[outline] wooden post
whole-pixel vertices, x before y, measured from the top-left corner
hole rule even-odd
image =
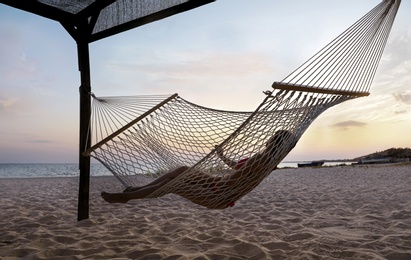
[[[90,72],[89,49],[88,41],[77,41],[79,67],[81,79],[81,85],[79,89],[80,101],[80,116],[79,147],[79,168],[80,172],[78,206],[78,221],[90,218],[89,217],[89,197],[90,175],[90,157],[81,155],[83,152],[90,148],[91,142],[90,138],[88,136],[90,125],[89,126],[91,111],[91,85]]]

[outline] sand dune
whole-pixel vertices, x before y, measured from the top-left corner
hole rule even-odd
[[[209,210],[192,204],[177,196],[171,195],[159,199],[132,201],[124,205],[106,203],[98,196],[101,190],[113,191],[121,190],[121,186],[112,178],[98,176],[92,179],[91,193],[90,220],[76,222],[77,200],[77,178],[0,179],[0,259],[296,259],[411,259],[411,165],[392,166],[315,168],[301,169],[281,169],[274,172],[254,191],[236,203],[235,207],[224,210]]]

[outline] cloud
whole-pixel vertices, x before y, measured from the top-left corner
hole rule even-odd
[[[25,141],[29,143],[40,144],[48,144],[53,143],[55,142],[51,140],[41,139],[28,139]]]
[[[6,110],[14,105],[17,99],[13,98],[9,98],[0,96],[0,111],[2,111]]]
[[[396,115],[401,115],[406,114],[409,112],[406,110],[403,110],[399,111],[394,111],[395,116]]]
[[[409,89],[411,78],[411,59],[409,53],[411,53],[411,29],[408,28],[395,31],[391,34],[390,39],[384,52],[374,83],[374,90],[378,92],[391,92]]]
[[[127,91],[138,91],[142,93],[165,93],[176,92],[195,103],[214,108],[233,110],[254,110],[257,102],[264,98],[261,90],[269,89],[273,79],[271,74],[274,69],[269,57],[260,52],[230,53],[218,53],[181,51],[177,53],[166,54],[160,59],[135,59],[131,61],[115,61],[108,64],[112,70],[121,75],[120,82],[122,81],[124,86],[130,86]],[[101,84],[113,81],[111,77]],[[236,97],[231,99],[235,90]]]
[[[396,64],[398,64],[408,60],[410,60],[409,55],[411,51],[411,31],[408,26],[408,28],[395,29],[393,33],[391,34],[383,57],[383,61],[388,63],[390,67]]]
[[[367,123],[351,120],[347,120],[349,121],[345,121],[337,123],[333,125],[331,125],[331,127],[336,128],[340,130],[345,130],[343,131],[350,129],[348,128],[359,127],[364,127],[368,124]]]
[[[411,92],[400,92],[398,93],[393,93],[393,95],[397,102],[407,105],[411,105]]]
[[[251,74],[258,73],[269,73],[271,68],[270,69],[269,59],[262,53],[223,54],[201,53],[185,53],[181,52],[172,57],[177,60],[169,63],[166,59],[161,62],[158,61],[154,63],[150,61],[135,63],[123,63],[117,62],[110,65],[112,69],[128,73],[136,74],[136,72],[167,76],[172,77],[209,77],[210,74],[216,77],[227,77],[231,76],[240,77],[245,77]]]

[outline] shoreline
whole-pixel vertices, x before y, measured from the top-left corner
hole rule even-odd
[[[368,164],[364,163],[364,164],[357,163],[347,164],[343,163],[330,165],[314,166],[305,167],[305,169],[315,168],[316,169],[326,168],[345,167],[388,167],[407,166],[411,166],[411,162],[394,162],[390,163],[374,163]],[[46,175],[48,176],[42,175],[38,176],[34,175],[26,176],[0,176],[0,180],[5,179],[26,179],[49,178],[79,178],[79,173],[77,172],[76,174],[64,175]],[[91,178],[104,177],[113,177],[114,175],[104,168],[107,172],[103,174],[99,174],[94,172],[92,172]],[[297,166],[297,162],[293,162],[296,166],[282,166],[272,173],[274,173],[280,170],[295,169],[301,169],[302,167]],[[20,165],[51,165],[49,164],[24,164],[24,163]],[[64,164],[50,164],[53,165],[66,165]],[[104,167],[103,165],[99,165],[99,167]],[[69,165],[75,165],[74,163]],[[290,162],[285,162],[288,163]]]
[[[0,259],[206,259],[401,259],[411,259],[411,169],[411,165],[393,166],[376,166],[368,167],[361,166],[279,169],[269,176],[253,191],[237,202],[235,207],[223,210],[209,210],[191,203],[175,195],[169,195],[158,199],[136,200],[126,204],[110,204],[103,201],[99,195],[102,190],[119,191],[122,187],[114,177],[108,176],[91,177],[90,191],[90,219],[77,222],[78,177],[17,178],[0,180]]]

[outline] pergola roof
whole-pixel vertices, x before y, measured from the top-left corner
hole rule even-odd
[[[195,8],[214,1],[215,0],[0,0],[1,3],[35,14],[60,22],[75,40],[89,43],[160,19]]]

